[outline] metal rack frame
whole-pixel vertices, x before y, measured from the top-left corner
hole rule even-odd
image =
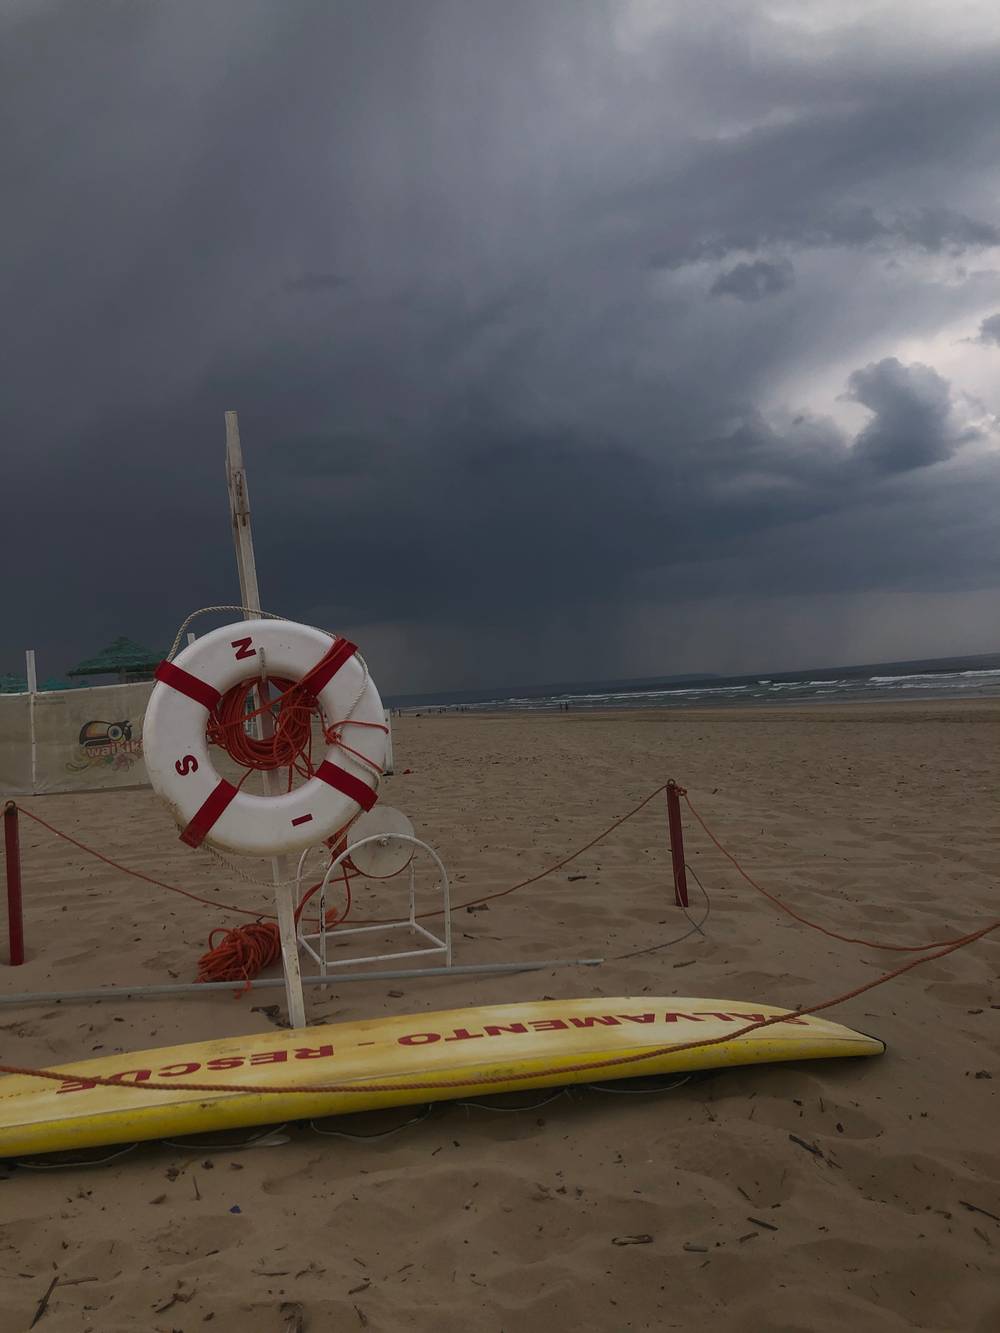
[[[325,976],[334,968],[406,958],[435,957],[444,954],[444,968],[452,967],[452,941],[450,885],[446,869],[441,859],[431,846],[414,836],[395,833],[380,833],[361,839],[345,848],[328,866],[318,892],[320,930],[308,933],[298,929],[298,945],[318,966],[320,976]],[[331,877],[356,849],[370,843],[386,845],[387,841],[403,843],[427,853],[439,871],[443,905],[443,938],[433,933],[417,921],[415,900],[416,880],[413,857],[409,860],[408,911],[407,917],[373,925],[330,928],[326,926],[326,896]],[[337,939],[398,930],[405,930],[427,942],[416,948],[329,960],[328,939],[334,932]],[[296,878],[297,903],[302,901],[302,875],[308,850],[300,857]]]

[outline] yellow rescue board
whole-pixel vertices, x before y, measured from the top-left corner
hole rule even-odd
[[[640,997],[536,1001],[367,1020],[264,1033],[58,1064],[69,1077],[59,1082],[18,1075],[0,1077],[0,1157],[58,1151],[333,1115],[377,1108],[557,1085],[770,1062],[882,1054],[883,1042],[826,1020],[768,1006],[717,999]],[[673,1051],[675,1046],[727,1036],[751,1022],[782,1013],[787,1021],[713,1045]],[[115,1087],[89,1083],[93,1076],[116,1079]],[[220,1084],[226,1091],[202,1091],[190,1084]]]

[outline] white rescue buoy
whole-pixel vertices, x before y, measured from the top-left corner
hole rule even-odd
[[[303,850],[339,832],[375,804],[387,746],[383,706],[377,690],[352,643],[296,622],[257,618],[226,626],[204,635],[159,668],[144,720],[143,747],[150,784],[172,809],[187,845],[207,844],[226,851],[267,856]],[[318,701],[326,731],[345,729],[345,742],[356,755],[333,740],[311,778],[293,791],[271,797],[246,793],[218,775],[205,732],[211,713],[227,690],[260,675],[262,654],[267,675],[304,683]]]

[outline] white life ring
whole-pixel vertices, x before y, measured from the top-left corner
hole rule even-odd
[[[187,844],[195,847],[204,842],[226,851],[267,856],[304,850],[337,832],[377,801],[379,776],[383,769],[387,742],[382,701],[352,643],[295,622],[257,618],[213,630],[184,649],[172,662],[160,663],[144,720],[142,745],[151,787],[170,805]],[[294,791],[278,796],[261,796],[243,792],[221,777],[212,760],[206,734],[207,715],[227,690],[259,674],[262,649],[267,675],[301,681],[305,676],[320,705],[325,728],[349,720],[372,725],[349,728],[349,744],[370,762],[366,764],[335,743],[330,745],[314,775]]]

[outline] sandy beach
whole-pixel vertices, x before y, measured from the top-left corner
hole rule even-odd
[[[35,1327],[41,1332],[328,1333],[700,1329],[769,1333],[838,1329],[989,1333],[1000,1326],[1000,932],[853,1000],[825,1015],[887,1041],[884,1058],[728,1070],[662,1093],[525,1095],[526,1110],[447,1106],[383,1139],[325,1138],[296,1125],[250,1149],[144,1145],[105,1166],[47,1171],[0,1167],[0,1327],[27,1331],[53,1278],[59,1279]],[[951,938],[1000,915],[997,852],[1000,702],[597,714],[404,716],[393,724],[397,772],[383,794],[444,857],[458,903],[502,889],[567,856],[671,777],[682,783],[719,837],[765,886],[829,929],[903,944]],[[606,956],[602,968],[341,986],[308,997],[312,1023],[542,997],[694,995],[794,1006],[841,994],[910,957],[839,942],[797,924],[755,893],[685,813],[686,851],[712,907],[699,934],[674,905],[662,797],[549,878],[475,911],[455,911],[456,963]],[[125,877],[22,818],[28,963],[0,970],[3,992],[191,979],[210,930],[235,918]],[[4,1059],[27,1066],[261,1030],[282,1019],[283,995],[47,1004],[0,1011]],[[268,908],[268,894],[228,876],[211,858],[184,848],[158,799],[148,792],[25,799],[22,805],[111,858],[220,901]],[[414,1112],[396,1110],[323,1125],[362,1136],[404,1125]],[[402,894],[395,880],[359,895],[358,911],[389,911]],[[701,922],[706,902],[692,883],[691,916]]]

